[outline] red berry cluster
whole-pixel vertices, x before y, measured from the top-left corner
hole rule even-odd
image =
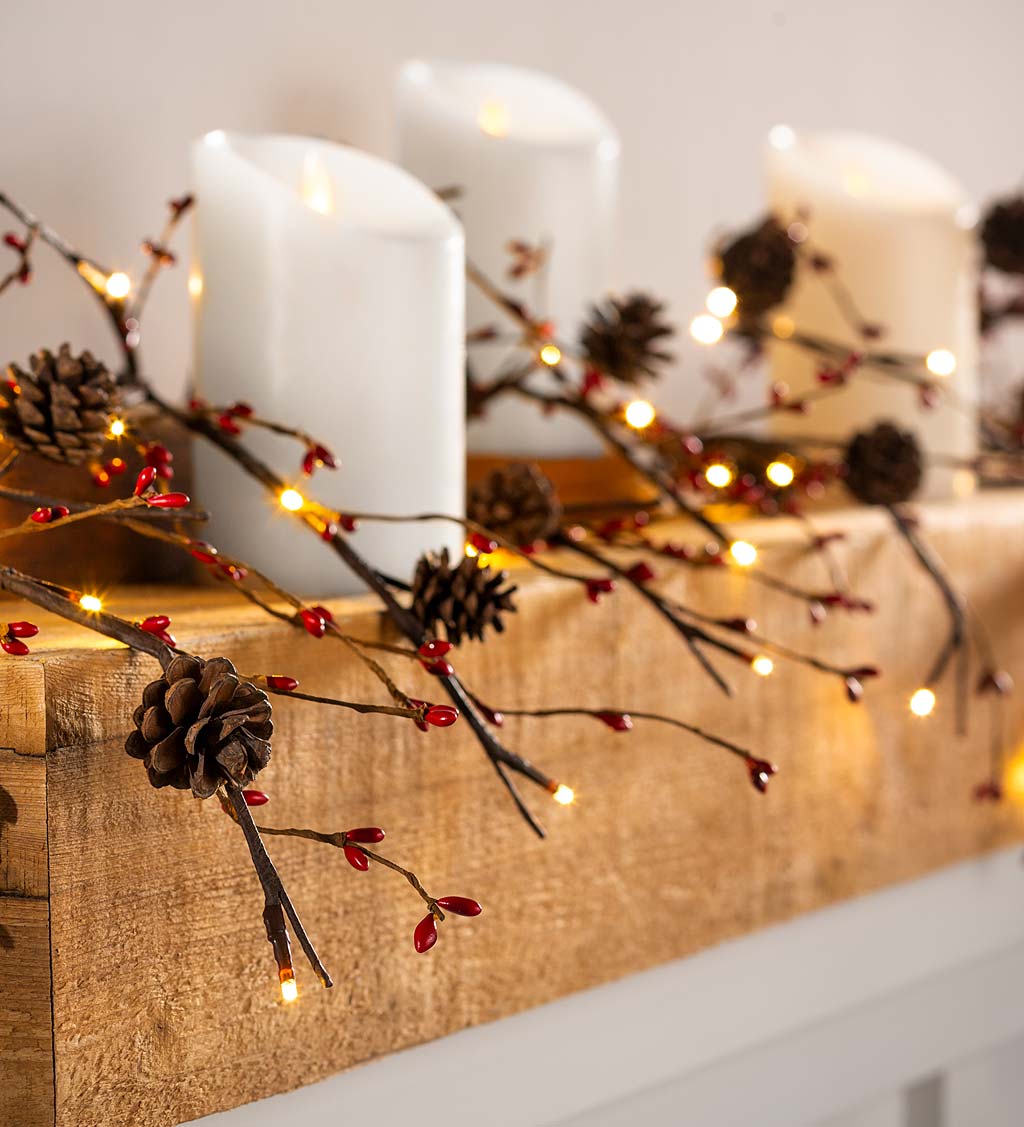
[[[101,488],[105,488],[111,485],[114,477],[124,474],[128,469],[127,461],[118,456],[109,460],[101,466],[92,466],[91,473],[93,484]]]
[[[299,611],[296,618],[311,636],[318,639],[323,637],[329,624],[333,623],[334,619],[333,614],[325,607],[320,604],[309,608],[304,608]]]
[[[12,232],[7,232],[4,236],[4,244],[24,256],[28,249],[28,245],[23,238]],[[17,277],[20,284],[28,284],[32,277],[32,271],[28,261],[24,259],[18,271]]]
[[[165,445],[159,442],[149,442],[143,450],[143,456],[147,467],[151,468],[155,471],[155,475],[163,480],[170,481],[174,476],[174,471],[172,466],[173,454]]]
[[[478,902],[470,898],[453,895],[448,895],[437,899],[434,903],[444,911],[466,917],[474,917],[482,913],[482,907]],[[435,917],[432,911],[418,923],[414,931],[414,946],[417,953],[427,953],[435,944],[438,937]]]
[[[324,467],[330,469],[337,469],[337,463],[333,453],[321,444],[313,444],[307,448],[301,463],[301,469],[304,476],[311,477],[317,468]]]
[[[427,672],[437,676],[452,676],[455,671],[453,666],[445,659],[445,655],[454,648],[451,642],[438,639],[431,639],[421,645],[418,650],[421,665]]]
[[[70,511],[65,505],[57,505],[55,506],[45,506],[37,507],[30,515],[29,519],[33,522],[40,524],[52,523],[69,515]]]
[[[36,636],[39,632],[39,627],[29,621],[15,621],[6,624],[6,628],[0,639],[0,647],[8,654],[14,656],[24,656],[30,652],[23,639]]]

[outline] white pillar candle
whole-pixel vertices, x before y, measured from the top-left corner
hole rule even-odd
[[[308,483],[300,474],[303,445],[249,426],[242,439],[281,471],[295,489],[337,509],[404,514],[430,510],[461,515],[464,504],[464,244],[457,220],[431,191],[394,165],[347,147],[302,137],[229,134],[217,131],[197,142],[192,153],[197,206],[192,292],[197,293],[197,393],[217,406],[244,399],[263,417],[301,427],[333,451],[340,463],[338,470],[320,469]],[[359,589],[327,546],[302,529],[220,453],[199,442],[196,447],[197,499],[212,511],[209,538],[303,594],[327,595]],[[354,534],[354,545],[382,571],[407,579],[420,552],[445,546],[459,553],[463,535],[450,524],[364,524]]]
[[[800,132],[778,125],[769,135],[765,158],[769,207],[785,224],[798,219],[806,227],[808,247],[827,255],[866,323],[880,325],[885,335],[873,342],[861,339],[818,274],[804,263],[781,313],[783,334],[789,327],[836,340],[855,350],[877,348],[933,356],[931,377],[943,396],[933,408],[923,408],[917,389],[859,371],[844,389],[813,404],[806,417],[782,412],[774,417],[780,431],[844,438],[877,420],[889,419],[915,432],[927,452],[968,458],[976,452],[978,379],[977,266],[972,210],[964,190],[948,173],[924,156],[886,140],[851,132]],[[770,377],[785,382],[796,397],[816,386],[817,359],[791,344],[774,345]],[[936,497],[971,491],[972,475],[933,465],[921,495]],[[948,352],[955,358],[955,371],[950,371]]]
[[[453,185],[463,192],[454,205],[465,228],[468,257],[493,279],[504,284],[510,259],[505,246],[514,238],[535,245],[550,244],[551,254],[544,278],[543,298],[538,308],[530,280],[515,288],[535,314],[554,321],[557,339],[574,346],[589,306],[605,297],[609,288],[619,161],[619,138],[605,117],[581,92],[547,75],[505,65],[413,61],[402,66],[398,78],[398,160],[434,189]],[[544,416],[535,405],[508,398],[490,404],[485,419],[469,423],[468,445],[473,452],[542,457],[597,455],[603,448],[583,422],[560,415]],[[509,324],[471,284],[467,292],[469,328],[495,323],[506,330]],[[474,370],[486,378],[508,355],[509,349],[485,344],[473,349]]]

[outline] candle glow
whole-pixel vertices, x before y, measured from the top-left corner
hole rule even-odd
[[[331,215],[334,211],[333,189],[330,178],[324,165],[317,153],[309,152],[304,159],[301,192],[303,202],[312,210],[323,215]]]
[[[499,138],[504,137],[507,133],[508,129],[507,112],[502,102],[490,98],[482,104],[477,115],[477,122],[482,132],[492,137]]]

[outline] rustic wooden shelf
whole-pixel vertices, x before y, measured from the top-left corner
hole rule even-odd
[[[401,880],[379,870],[360,874],[309,842],[270,839],[270,849],[338,985],[322,992],[300,963],[300,1001],[280,1005],[260,917],[262,900],[241,836],[214,804],[152,788],[121,746],[142,686],[154,676],[154,662],[31,611],[44,630],[30,658],[0,661],[0,1122],[25,1127],[159,1127],[284,1091],[368,1059],[695,952],[713,943],[1024,838],[1022,811],[972,803],[970,789],[987,772],[988,716],[978,707],[968,739],[954,735],[948,690],[932,720],[915,722],[905,708],[945,627],[937,597],[879,513],[859,511],[822,516],[821,526],[848,531],[840,551],[860,593],[879,602],[877,615],[836,615],[814,630],[800,605],[722,571],[685,579],[687,598],[716,613],[753,612],[766,632],[807,650],[882,667],[862,706],[849,705],[836,681],[784,664],[766,681],[737,666],[728,671],[743,689],[733,701],[715,693],[671,632],[625,591],[593,608],[572,585],[524,575],[519,613],[504,638],[460,654],[459,669],[486,700],[501,705],[607,704],[671,712],[753,745],[781,766],[767,796],[756,795],[737,761],[674,732],[639,723],[630,736],[612,734],[593,720],[508,720],[506,739],[577,789],[578,804],[563,810],[533,787],[526,794],[551,831],[541,843],[522,826],[469,733],[460,727],[423,735],[399,721],[280,701],[273,762],[260,781],[274,800],[261,812],[267,824],[385,825],[389,854],[414,866],[432,891],[474,894],[486,905],[479,920],[447,922],[428,956],[415,955],[410,937],[421,906]],[[121,589],[109,601],[124,614],[171,613],[181,646],[211,656],[224,653],[246,671],[290,672],[310,691],[368,698],[377,688],[339,648],[311,639],[218,592]],[[1024,675],[1024,493],[1013,491],[923,510],[925,531],[994,635],[1004,665]],[[761,545],[766,568],[809,586],[824,587],[820,560],[806,555],[794,527],[779,522],[743,529]],[[386,629],[369,599],[334,603],[352,632],[367,636]],[[1022,705],[1011,698],[1008,733],[1024,735]],[[403,680],[427,697],[436,683],[410,669]],[[3,603],[5,618],[27,617],[25,608]]]

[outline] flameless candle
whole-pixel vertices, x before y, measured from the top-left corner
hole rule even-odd
[[[976,451],[978,364],[977,268],[972,209],[960,184],[928,158],[887,140],[850,132],[803,133],[779,125],[770,132],[766,153],[769,206],[785,222],[798,222],[797,233],[813,251],[826,255],[864,320],[884,330],[877,342],[861,339],[820,275],[801,260],[793,290],[780,312],[787,337],[791,328],[848,344],[851,350],[878,348],[928,357],[921,371],[943,395],[932,408],[922,407],[918,389],[859,369],[845,388],[814,403],[806,417],[783,412],[776,416],[781,431],[844,438],[871,423],[885,418],[915,432],[927,452],[969,459]],[[819,361],[802,350],[780,341],[773,348],[771,378],[787,383],[794,398],[815,387]],[[923,494],[933,497],[971,491],[971,475],[934,465],[926,478]]]
[[[431,187],[455,186],[461,192],[454,204],[465,227],[468,257],[488,275],[504,285],[509,261],[507,243],[513,239],[551,248],[539,303],[528,281],[520,291],[535,314],[554,321],[556,340],[574,346],[589,305],[604,298],[609,288],[619,159],[619,138],[603,114],[581,92],[547,75],[505,65],[414,61],[404,64],[398,76],[398,160]],[[469,448],[478,453],[557,457],[599,454],[603,447],[581,421],[559,415],[544,416],[535,405],[509,398],[489,404],[485,419],[470,421]],[[471,286],[468,290],[468,323],[471,328],[492,324],[507,325],[494,306]],[[474,352],[475,371],[486,378],[508,354],[502,347],[482,346]]]
[[[217,406],[244,399],[260,416],[299,427],[330,448],[340,462],[338,470],[321,469],[307,485],[299,472],[303,445],[246,424],[241,440],[281,470],[293,486],[274,504],[229,462],[202,443],[196,444],[197,498],[215,513],[209,539],[301,593],[331,594],[359,588],[330,550],[281,510],[301,511],[309,495],[342,512],[351,509],[397,514],[427,511],[462,514],[464,502],[464,255],[461,228],[449,209],[404,170],[351,148],[301,137],[214,133],[194,145],[193,168],[197,195],[196,256],[189,288],[197,301],[197,391]],[[458,555],[462,537],[457,527],[446,524],[365,524],[353,534],[368,561],[386,573],[407,579],[420,552],[445,546]]]

